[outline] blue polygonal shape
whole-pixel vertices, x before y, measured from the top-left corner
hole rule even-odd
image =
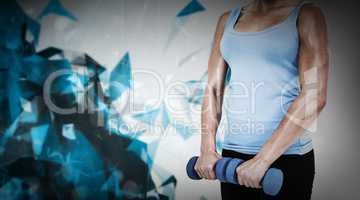
[[[179,61],[178,66],[180,67],[184,65],[188,62],[195,58],[197,54],[198,55],[202,50],[203,52],[204,48],[200,48],[192,52],[183,58]]]
[[[79,67],[83,67],[84,68],[79,68],[80,70],[84,70],[88,72],[86,75],[93,79],[99,78],[98,76],[104,72],[105,72],[106,68],[100,64],[86,53],[69,50],[61,50],[54,48],[50,48],[46,50],[45,50],[40,54],[45,55],[53,55],[51,56],[57,55],[64,59],[68,60],[72,65],[75,65]]]
[[[217,139],[216,142],[216,150],[217,152],[221,152],[223,148],[223,142]]]
[[[113,170],[110,176],[106,181],[101,187],[101,191],[113,192],[117,198],[119,198],[123,197],[124,194],[123,193],[120,189],[121,188],[120,181],[124,180],[123,179],[123,175],[118,170],[114,169]]]
[[[42,151],[44,142],[45,142],[45,138],[48,132],[49,125],[43,125],[41,126],[35,127],[31,129],[31,133],[30,133],[32,140],[33,150],[35,154],[36,155],[40,155]]]
[[[22,80],[18,80],[19,86],[21,89],[21,97],[29,101],[31,101],[34,97],[39,96],[40,96],[43,88],[40,86],[30,81],[22,79]]]
[[[9,139],[13,137],[18,126],[20,120],[20,116],[5,130],[4,134],[1,134],[0,137],[0,154],[4,152],[5,148],[4,150],[5,145],[8,141]]]
[[[62,131],[62,135],[66,138],[70,140],[75,140],[76,138],[75,130],[74,128],[74,124],[65,124],[64,126],[63,124]]]
[[[38,22],[34,20],[29,17],[26,16],[25,20],[27,28],[31,33],[33,36],[33,43],[36,44],[38,43],[40,35],[40,28],[41,28],[39,23]]]
[[[37,120],[39,116],[39,112],[37,108],[36,101],[32,101],[32,102],[23,103],[23,107],[31,107],[26,109],[30,109],[30,110],[25,112],[24,110],[20,116],[20,121],[21,123],[25,123],[29,124],[32,123],[36,123]],[[23,109],[25,110],[25,108]],[[24,105],[25,104],[27,105]]]
[[[24,74],[28,80],[38,85],[43,85],[45,81],[52,73],[56,71],[60,74],[60,70],[64,70],[68,73],[64,73],[67,75],[70,71],[71,73],[71,67],[70,63],[66,60],[60,59],[62,60],[47,60],[42,57],[37,55],[35,55],[24,58],[22,63],[23,65],[22,69]],[[62,77],[64,76],[60,76],[58,77]]]
[[[73,64],[82,65],[86,67],[92,72],[96,75],[94,76],[97,77],[102,73],[106,71],[106,69],[105,67],[101,65],[91,57],[87,54],[84,54],[85,59],[85,63],[78,63],[73,60],[70,62]]]
[[[43,146],[43,150],[40,155],[37,156],[38,159],[44,160],[56,163],[61,165],[65,163],[66,159],[63,153],[64,151],[64,147],[61,143],[59,137],[57,133],[52,126],[49,126],[48,132],[45,139]]]
[[[227,70],[225,82],[226,87],[228,85],[229,85],[231,78],[231,70],[230,66]]]
[[[147,111],[140,113],[136,114],[133,116],[134,118],[139,120],[147,124],[152,125],[153,125],[153,124],[158,116],[160,111],[160,109],[152,109],[154,110]]]
[[[127,150],[134,153],[145,163],[151,168],[153,164],[153,160],[150,157],[148,153],[148,149],[147,144],[138,140],[133,140],[129,146],[128,145]]]
[[[205,7],[197,0],[193,0],[183,8],[177,15],[177,17],[182,17],[190,15],[195,13],[200,12],[205,10]]]
[[[189,103],[196,104],[200,104],[202,103],[205,92],[204,85],[205,87],[205,82],[201,81],[191,81],[186,83],[192,90],[192,94],[187,98]]]
[[[100,156],[97,151],[87,139],[80,131],[76,130],[77,134],[77,139],[72,141],[67,141],[66,150],[68,152],[65,158],[63,165],[64,167],[63,172],[68,181],[72,182],[76,185],[83,186],[86,188],[87,192],[81,193],[82,196],[87,197],[87,195],[92,194],[101,196],[102,194],[98,193],[101,187],[105,180],[104,174],[102,173],[104,168],[104,164]]]
[[[77,19],[72,13],[65,9],[63,5],[61,4],[60,0],[51,0],[45,8],[38,17],[40,19],[41,19],[45,16],[53,13],[54,14],[68,18],[74,21],[77,21]]]
[[[129,54],[130,53],[126,53],[125,55],[117,65],[112,71],[110,77],[110,86],[109,90],[110,94],[110,99],[113,101],[120,97],[125,90],[131,87],[132,76],[130,59]]]
[[[157,150],[159,146],[160,141],[161,140],[157,139],[156,140],[152,142],[147,145],[148,154],[152,160],[154,160],[156,153]]]
[[[201,88],[197,88],[199,89],[196,89],[192,95],[193,96],[191,96],[188,98],[188,102],[191,103],[199,105],[202,104],[203,99],[205,92],[206,91]]]
[[[2,199],[6,199],[13,200],[20,199],[24,196],[23,181],[17,178],[13,178],[10,180],[4,185],[0,188],[0,198]]]
[[[170,177],[161,184],[161,188],[162,187],[169,185],[173,185],[175,187],[177,184],[177,180],[174,175],[171,175]]]
[[[4,84],[3,91],[6,94],[5,101],[3,101],[1,107],[5,108],[7,112],[4,112],[1,114],[7,117],[3,119],[7,125],[11,124],[20,114],[22,111],[21,101],[20,100],[22,95],[21,94],[20,85],[18,81],[20,78],[21,73],[21,68],[18,55],[13,52],[12,52],[9,57],[9,61],[8,65],[10,66],[6,71],[5,69],[4,78]]]
[[[165,131],[166,129],[170,123],[170,119],[169,114],[166,108],[166,104],[163,104],[162,109],[162,125]]]
[[[35,21],[28,17],[23,10],[16,1],[10,0],[4,0],[1,2],[0,11],[1,14],[0,19],[0,45],[2,48],[14,50],[23,47],[24,43],[24,25],[32,33],[34,37],[35,42],[38,38],[40,29],[40,25]]]

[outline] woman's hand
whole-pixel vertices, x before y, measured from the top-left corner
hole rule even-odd
[[[236,170],[239,184],[250,188],[261,188],[261,183],[260,183],[263,177],[270,166],[270,164],[262,159],[257,157],[254,157],[254,158],[245,162],[239,166]]]
[[[206,179],[212,180],[216,179],[214,169],[214,167],[216,163],[221,157],[217,152],[213,151],[210,152],[202,153],[198,159],[195,166],[195,169],[199,176]]]

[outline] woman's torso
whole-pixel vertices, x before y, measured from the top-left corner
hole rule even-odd
[[[228,126],[224,140],[223,148],[240,152],[253,154],[257,153],[274,132],[285,115],[288,109],[300,93],[299,75],[298,66],[299,38],[297,26],[297,19],[303,2],[295,8],[284,21],[258,32],[239,32],[234,29],[235,24],[239,17],[241,12],[241,8],[237,8],[232,11],[229,16],[220,45],[220,50],[231,71],[231,78],[229,84],[229,90],[225,99],[224,107]],[[310,135],[306,132],[298,139],[294,143],[285,154],[304,154],[312,150],[312,144]]]

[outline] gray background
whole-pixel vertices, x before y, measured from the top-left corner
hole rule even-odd
[[[76,23],[60,17],[50,16],[44,18],[39,48],[53,46],[87,52],[98,61],[110,68],[116,64],[125,52],[129,51],[134,69],[147,69],[155,72],[165,79],[172,81],[198,79],[205,72],[210,45],[218,17],[224,12],[240,4],[241,1],[229,0],[225,1],[215,0],[205,0],[201,1],[207,8],[206,12],[196,14],[188,18],[185,24],[175,37],[168,49],[164,50],[167,40],[173,29],[176,13],[189,1],[183,0],[106,0],[99,1],[91,0],[63,0],[64,5],[79,19]],[[360,30],[358,21],[360,16],[357,2],[348,0],[342,1],[317,1],[327,17],[329,29],[331,56],[331,65],[328,104],[320,119],[317,133],[313,135],[316,155],[316,177],[314,188],[313,199],[360,199],[360,188],[358,182],[360,175],[360,160],[359,148],[360,136],[358,130],[359,125],[358,108],[359,87],[357,78],[359,74],[359,42]],[[163,137],[159,145],[155,161],[166,169],[176,175],[179,181],[176,194],[177,199],[198,199],[203,196],[209,199],[219,199],[219,193],[218,182],[192,182],[185,177],[184,166],[186,161],[190,156],[198,153],[200,138],[198,134],[186,141],[176,136]],[[19,1],[29,15],[36,16],[42,8],[46,5],[47,1]],[[146,89],[140,90],[139,99],[152,99],[155,89],[144,81]],[[199,53],[186,63],[179,66],[179,62],[186,56],[200,49]]]

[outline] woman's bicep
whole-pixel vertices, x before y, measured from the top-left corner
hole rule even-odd
[[[321,98],[326,98],[327,85],[329,66],[328,38],[326,20],[322,12],[318,7],[312,6],[306,6],[302,11],[299,20],[300,49],[299,58],[300,81],[303,91],[307,91],[316,88]]]
[[[221,54],[220,49],[220,45],[223,34],[224,33],[225,25],[229,15],[229,11],[220,17],[217,24],[216,30],[214,36],[213,42],[209,59],[208,64],[208,87],[209,87],[218,91],[223,89],[228,66],[227,65],[224,59]]]

